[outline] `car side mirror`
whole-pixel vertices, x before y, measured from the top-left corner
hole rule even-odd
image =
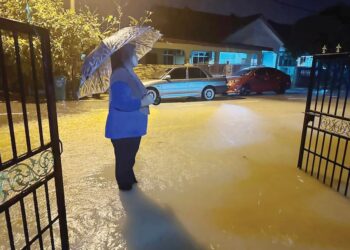
[[[164,78],[164,80],[168,80],[167,81],[171,80],[171,76],[170,75],[166,75]]]

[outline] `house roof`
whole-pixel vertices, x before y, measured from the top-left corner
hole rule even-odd
[[[202,12],[192,10],[188,8],[177,8],[158,6],[153,9],[152,24],[163,33],[165,37],[169,37],[178,39],[216,43],[220,43],[228,36],[244,26],[261,17],[261,15],[256,15],[245,17],[239,17],[232,15],[228,16]]]

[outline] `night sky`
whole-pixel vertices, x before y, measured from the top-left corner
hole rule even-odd
[[[241,16],[253,15],[254,14],[261,13],[269,19],[282,23],[292,23],[301,18],[315,13],[325,8],[336,4],[342,2],[350,5],[350,0],[119,0],[120,5],[124,6],[124,11],[126,15],[139,16],[147,9],[150,9],[153,4],[158,4],[175,7],[188,7],[192,9],[197,10],[228,15],[232,13]],[[118,1],[118,0],[103,0],[99,1],[91,0],[76,0],[77,3],[87,3],[93,11],[97,9],[103,14],[113,14],[113,1]]]

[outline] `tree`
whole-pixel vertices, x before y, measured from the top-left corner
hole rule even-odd
[[[113,16],[101,17],[86,7],[76,12],[74,11],[65,9],[62,0],[37,0],[33,1],[15,0],[5,0],[0,6],[0,16],[24,22],[28,22],[34,25],[46,28],[50,31],[54,76],[63,75],[67,77],[70,88],[74,91],[80,77],[80,72],[82,64],[82,55],[88,53],[101,42],[102,39],[117,31],[120,27],[121,18],[123,14],[120,6],[117,6],[117,16]],[[29,62],[22,65],[30,65],[29,60],[29,44],[27,38],[20,37],[19,42],[23,51],[24,59]],[[13,42],[13,38],[9,37],[4,41],[5,52],[9,55],[14,55]],[[135,25],[150,22],[150,17],[151,13],[147,12],[145,17],[143,17],[138,20],[134,18],[130,17],[131,24]],[[38,40],[34,40],[34,45],[38,61],[40,58],[40,44]],[[23,69],[25,73],[31,69]],[[10,56],[14,62],[15,56]]]
[[[350,39],[349,35],[350,29],[350,6],[342,4],[329,8],[315,15],[304,18],[295,23],[287,43],[287,47],[295,57],[306,54],[314,54],[322,52],[322,47],[326,44],[328,51],[334,53],[338,44],[342,46],[342,51],[350,51]]]

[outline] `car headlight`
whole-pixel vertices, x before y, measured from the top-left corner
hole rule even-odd
[[[235,90],[233,91],[239,91],[242,87],[242,85],[240,84],[236,84],[233,89]]]

